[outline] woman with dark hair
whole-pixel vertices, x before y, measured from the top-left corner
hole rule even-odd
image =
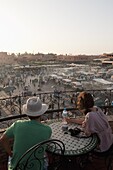
[[[106,116],[99,107],[95,106],[94,105],[94,100],[91,94],[86,92],[82,92],[78,95],[77,100],[77,107],[85,116],[85,118],[83,119],[68,118],[67,121],[68,123],[73,122],[73,123],[82,124],[82,127],[86,135],[89,136],[94,133],[96,133],[98,136],[100,140],[99,147],[98,146],[98,151],[103,152],[108,150],[113,143],[113,136],[111,128],[109,124]]]

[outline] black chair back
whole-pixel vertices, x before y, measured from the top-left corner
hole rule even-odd
[[[13,170],[44,170],[44,166],[46,170],[47,169],[52,170],[56,169],[55,170],[59,169],[62,165],[63,156],[65,151],[65,146],[63,142],[59,140],[55,139],[50,139],[37,144],[32,147],[23,154],[19,160],[16,166]]]

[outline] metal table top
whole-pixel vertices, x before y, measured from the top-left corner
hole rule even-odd
[[[68,131],[68,132],[66,135],[62,129],[62,122],[60,121],[56,121],[58,122],[53,122],[49,123],[49,125],[52,129],[52,137],[50,138],[54,139],[58,139],[62,141],[65,145],[66,150],[65,151],[65,155],[70,156],[77,156],[85,154],[90,152],[97,146],[98,140],[98,139],[96,135],[94,135],[90,137],[85,138],[81,137],[75,137],[71,136],[70,132]],[[68,129],[70,128],[74,129],[76,127],[80,127],[79,125],[73,124],[69,124],[68,127]]]

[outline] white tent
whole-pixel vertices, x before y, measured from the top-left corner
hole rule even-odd
[[[104,85],[113,85],[113,82],[108,81],[101,78],[92,79],[96,82]]]
[[[83,85],[81,83],[76,81],[77,82],[72,82],[72,85],[81,86]]]
[[[69,79],[63,79],[61,80],[67,83],[70,83],[72,81]]]

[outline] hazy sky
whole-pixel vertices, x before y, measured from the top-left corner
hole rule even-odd
[[[17,53],[29,52],[34,53],[40,52],[45,53],[68,54],[98,54],[109,53],[113,52],[113,0],[0,0],[0,51],[12,52]]]

